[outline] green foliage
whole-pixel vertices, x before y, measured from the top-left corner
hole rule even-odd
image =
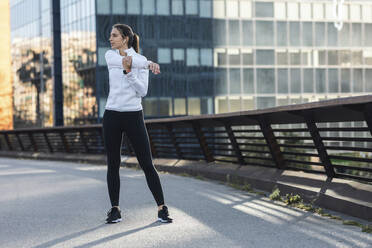
[[[280,191],[276,186],[275,186],[272,192],[269,196],[270,199],[274,201],[279,201],[281,200]]]
[[[372,225],[364,225],[362,228],[362,232],[371,233],[372,233]]]
[[[299,203],[303,201],[302,200],[300,196],[298,195],[293,195],[292,193],[290,194],[286,194],[284,201],[287,205],[294,205]]]
[[[344,220],[346,221],[343,221],[343,225],[350,225],[360,227],[361,227],[362,229],[363,225],[355,221],[348,220]]]

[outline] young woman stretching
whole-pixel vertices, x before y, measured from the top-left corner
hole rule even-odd
[[[120,180],[119,171],[121,160],[121,149],[122,137],[123,131],[127,135],[134,149],[138,161],[145,174],[147,183],[158,206],[158,220],[164,223],[173,222],[169,217],[168,210],[164,203],[163,193],[158,174],[153,164],[152,159],[148,135],[144,122],[141,102],[141,98],[147,94],[148,86],[149,69],[155,74],[160,73],[159,65],[148,60],[143,56],[139,54],[139,37],[132,30],[130,26],[123,24],[115,24],[112,29],[109,40],[111,45],[112,50],[106,52],[105,57],[109,73],[109,80],[110,90],[103,118],[103,129],[105,149],[107,154],[107,161],[108,165],[107,176],[107,180],[109,195],[112,207],[107,214],[106,223],[116,223],[122,221],[119,205]]]

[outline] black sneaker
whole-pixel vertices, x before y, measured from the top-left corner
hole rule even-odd
[[[106,219],[106,223],[108,224],[113,223],[117,223],[122,221],[121,215],[121,211],[117,208],[116,207],[112,207],[108,212],[107,215],[108,217]]]
[[[164,223],[172,223],[172,219],[167,216],[169,216],[168,209],[166,206],[163,206],[161,210],[158,211],[158,221]]]

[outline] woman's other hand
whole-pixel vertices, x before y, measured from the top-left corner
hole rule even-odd
[[[152,72],[152,73],[157,74],[161,73],[160,72],[160,68],[159,64],[152,62],[149,64],[149,70],[153,71]]]
[[[132,71],[131,70],[132,62],[132,58],[131,56],[127,56],[123,58],[122,61],[123,68],[128,72]]]

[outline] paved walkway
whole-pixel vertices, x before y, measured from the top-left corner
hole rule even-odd
[[[171,224],[156,224],[156,205],[148,189],[142,172],[131,169],[121,168],[121,207],[124,214],[124,221],[114,225],[103,225],[106,211],[110,208],[106,185],[106,168],[102,166],[62,162],[29,160],[20,160],[0,158],[0,247],[130,247],[185,247],[189,248],[202,247],[287,247],[372,247],[372,235],[360,232],[360,228],[342,225],[341,222],[276,204],[267,199],[236,190],[214,182],[197,180],[196,179],[165,174],[160,174],[166,199],[171,215],[176,221]]]

